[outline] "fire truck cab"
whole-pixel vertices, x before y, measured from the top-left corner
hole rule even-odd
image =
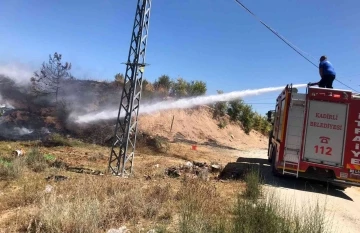
[[[338,187],[344,188],[352,186],[360,186],[360,95],[347,90],[321,88],[308,86],[305,93],[299,93],[291,84],[286,86],[277,99],[275,109],[268,112],[268,120],[273,126],[269,136],[268,155],[268,159],[272,166],[273,174],[277,176],[282,175],[291,175],[316,180],[325,181]]]

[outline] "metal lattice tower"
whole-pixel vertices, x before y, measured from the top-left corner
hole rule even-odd
[[[121,95],[120,105],[115,129],[114,142],[112,145],[108,169],[111,174],[125,176],[132,173],[133,162],[136,142],[136,138],[138,118],[142,87],[143,74],[145,65],[145,56],[147,41],[149,25],[151,4],[151,0],[138,0],[135,17],[128,58],[126,65],[126,70],[123,91]],[[120,153],[115,152],[118,148]]]

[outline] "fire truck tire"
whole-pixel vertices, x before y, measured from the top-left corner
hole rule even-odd
[[[271,142],[269,142],[268,149],[268,162],[271,163],[272,161],[272,156],[273,146]]]
[[[281,175],[277,169],[275,164],[276,160],[276,146],[271,145],[273,146],[272,147],[271,154],[272,152],[271,159],[272,157],[271,161],[272,161],[271,163],[272,173],[274,176],[279,177]]]

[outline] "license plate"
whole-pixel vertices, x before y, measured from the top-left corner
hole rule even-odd
[[[350,173],[355,174],[360,174],[360,170],[354,170],[350,169]]]

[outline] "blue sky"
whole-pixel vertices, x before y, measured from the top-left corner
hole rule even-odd
[[[219,89],[225,92],[247,89],[286,85],[290,83],[306,83],[319,80],[318,70],[281,41],[241,7],[233,0],[152,0],[151,18],[146,60],[150,64],[145,71],[145,77],[151,82],[164,73],[173,78],[182,77],[188,80],[204,80],[208,87],[208,94],[214,94]],[[56,51],[63,54],[63,60],[70,61],[73,65],[73,74],[79,78],[112,79],[116,73],[125,73],[125,66],[120,63],[127,61],[127,57],[136,4],[136,0],[80,0],[74,1],[64,0],[60,1],[30,0],[0,0],[0,65],[9,64],[25,64],[27,68],[38,69],[43,61],[47,60],[49,55]],[[359,17],[360,1],[356,0],[333,1],[325,0],[241,0],[244,4],[266,23],[294,44],[312,56],[312,61],[317,64],[320,56],[326,54],[334,65],[340,81],[360,90],[360,74],[359,68],[360,36]],[[277,92],[256,97],[246,98],[249,103],[274,103]],[[262,113],[275,106],[269,104],[254,104],[254,109]],[[334,88],[345,88],[335,80]]]

